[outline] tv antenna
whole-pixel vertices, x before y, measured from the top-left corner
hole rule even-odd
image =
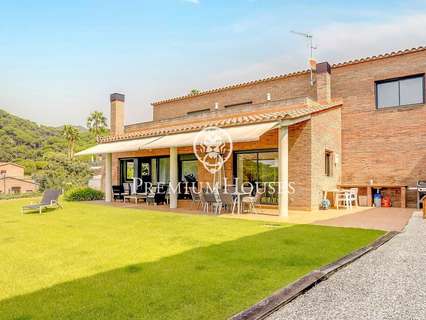
[[[308,42],[310,51],[310,56],[311,60],[313,57],[313,50],[316,50],[317,48],[317,47],[313,45],[313,35],[309,33],[305,33],[292,30],[290,32],[292,33],[306,38]]]
[[[314,58],[313,57],[313,50],[317,50],[317,46],[314,46],[313,43],[313,35],[309,33],[305,33],[292,30],[290,32],[297,35],[304,37],[308,42],[310,54],[309,58],[310,74],[310,83],[312,87],[314,85],[313,72],[314,71],[316,67],[316,63]]]

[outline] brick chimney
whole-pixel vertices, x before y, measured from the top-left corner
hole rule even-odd
[[[118,93],[114,93],[110,95],[111,110],[110,114],[111,120],[110,118],[111,135],[120,135],[124,134],[124,106],[125,96],[122,94]]]
[[[320,103],[329,103],[331,100],[331,67],[328,62],[324,62],[316,64],[316,85],[317,101]]]

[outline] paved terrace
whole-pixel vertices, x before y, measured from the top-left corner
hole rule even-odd
[[[315,319],[325,320],[330,319],[372,319],[377,320],[426,319],[426,278],[425,274],[426,258],[426,221],[421,218],[418,212],[411,219],[404,232],[398,235],[389,242],[339,271],[332,276],[269,317],[268,320],[294,319],[300,320]]]
[[[236,214],[222,213],[219,217],[224,218],[244,219],[268,221],[275,223],[282,222],[294,224],[315,224],[329,226],[348,227],[383,230],[388,231],[401,231],[406,225],[414,209],[388,208],[369,208],[361,207],[350,209],[342,209],[338,210],[334,209],[327,210],[305,211],[290,210],[288,219],[278,216],[278,209],[270,206],[265,206],[257,209],[257,214],[251,214],[247,213],[241,214]],[[100,204],[138,209],[153,210],[172,212],[187,214],[206,214],[195,208],[191,207],[191,200],[179,200],[178,209],[171,209],[167,206],[163,205],[147,205],[143,203],[134,204],[134,203],[113,202],[108,204],[102,201],[97,202]]]

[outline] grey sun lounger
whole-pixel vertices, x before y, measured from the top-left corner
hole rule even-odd
[[[47,189],[43,194],[43,196],[41,202],[37,204],[32,204],[22,207],[22,213],[24,213],[28,211],[37,211],[41,214],[43,210],[47,209],[48,208],[58,208],[58,207],[62,208],[62,207],[59,203],[58,199],[61,193],[61,191],[53,189]]]

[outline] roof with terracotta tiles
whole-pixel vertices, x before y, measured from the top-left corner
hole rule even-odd
[[[195,117],[190,116],[176,120],[172,120],[167,124],[161,121],[159,126],[152,126],[118,136],[110,136],[100,138],[99,143],[105,143],[126,140],[130,140],[147,137],[152,137],[170,134],[175,134],[200,130],[204,128],[213,126],[222,127],[232,127],[251,124],[272,122],[277,121],[295,119],[333,108],[343,105],[341,101],[334,101],[325,105],[321,105],[307,98],[306,102],[289,106],[287,105],[283,107],[276,106],[272,108],[259,111],[240,112],[237,114],[227,114],[221,115],[220,112],[211,112],[209,116],[202,119],[193,120]]]
[[[152,103],[153,106],[159,105],[165,103],[176,101],[209,94],[219,92],[236,88],[243,87],[260,83],[281,79],[292,77],[299,75],[308,74],[310,70],[303,70],[294,72],[256,80],[241,83],[222,87],[199,92],[195,94],[190,94],[167,99],[160,100]],[[422,51],[426,50],[426,46],[420,46],[415,48],[407,49],[376,55],[366,57],[333,64],[331,66],[332,68],[336,68],[367,62],[408,54]]]
[[[0,162],[0,166],[10,165],[22,168],[25,168],[21,165],[19,165],[15,163],[9,162]]]

